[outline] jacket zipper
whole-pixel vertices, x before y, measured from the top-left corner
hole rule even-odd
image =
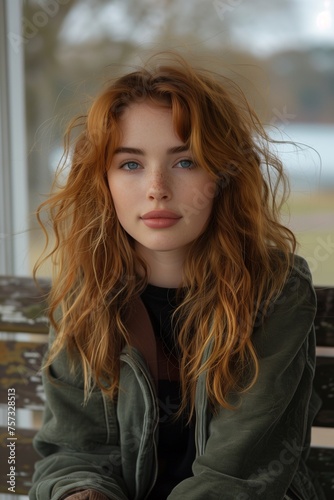
[[[146,495],[145,496],[144,500],[148,497],[154,486],[157,478],[158,472],[158,466],[157,445],[155,439],[156,431],[159,423],[158,412],[158,408],[156,400],[156,394],[149,376],[146,371],[137,360],[132,357],[129,353],[124,353],[129,360],[125,361],[131,366],[133,362],[143,375],[146,381],[149,388],[152,399],[154,406],[155,417],[155,421],[153,437],[154,461],[154,472],[151,484]]]
[[[196,456],[197,458],[203,455],[205,450],[205,445],[207,441],[207,400],[205,388],[206,375],[207,374],[203,373],[197,382],[196,399],[195,405],[196,411],[195,437],[196,441],[195,443],[196,447]]]

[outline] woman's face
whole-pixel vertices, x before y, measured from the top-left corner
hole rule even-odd
[[[191,152],[176,134],[173,127],[171,110],[147,102],[130,104],[120,122],[122,140],[114,155],[108,173],[108,181],[116,212],[120,223],[124,229],[136,241],[136,249],[148,252],[178,252],[182,257],[188,246],[205,230],[212,211],[213,199],[216,193],[216,185],[207,172],[198,165],[194,164]]]

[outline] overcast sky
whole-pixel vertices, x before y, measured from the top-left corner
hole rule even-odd
[[[219,2],[207,1],[206,15],[217,19],[217,32],[210,31],[211,37],[219,42],[220,32],[224,32],[224,26],[228,24],[231,29],[230,38],[231,45],[238,45],[242,48],[246,48],[258,54],[267,55],[285,48],[297,48],[315,45],[327,45],[334,46],[334,0],[290,0],[292,8],[283,10],[283,6],[278,18],[277,11],[273,16],[271,7],[258,9],[250,10],[252,0],[226,0]],[[91,11],[83,1],[69,15],[61,35],[69,42],[76,44],[101,35],[101,28],[105,31],[112,30],[114,40],[134,38],[136,42],[141,44],[150,43],[154,38],[154,32],[160,29],[164,22],[164,11],[160,2],[151,3],[157,7],[151,9],[155,16],[155,23],[144,23],[135,30],[129,26],[128,11],[129,2],[110,1],[105,8],[100,9],[99,13],[94,13],[96,22],[92,23]],[[224,14],[219,21],[217,11],[218,5],[226,5]],[[186,7],[190,4],[184,3],[179,15],[182,21],[182,14],[186,19]]]

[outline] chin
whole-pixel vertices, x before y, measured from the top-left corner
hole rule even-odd
[[[139,242],[140,246],[148,251],[164,252],[173,251],[182,251],[189,245],[185,244],[177,245],[176,243],[172,244],[171,241],[167,242],[165,241],[163,242],[154,242],[150,243],[146,242]],[[173,239],[171,236],[170,240],[172,240]]]

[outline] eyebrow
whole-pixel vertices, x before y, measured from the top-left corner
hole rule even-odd
[[[145,151],[141,149],[137,148],[125,147],[120,147],[115,150],[114,154],[118,154],[125,153],[130,154],[145,155]],[[183,146],[178,146],[170,148],[167,150],[167,154],[175,154],[189,150],[189,147],[185,145],[181,145]]]

